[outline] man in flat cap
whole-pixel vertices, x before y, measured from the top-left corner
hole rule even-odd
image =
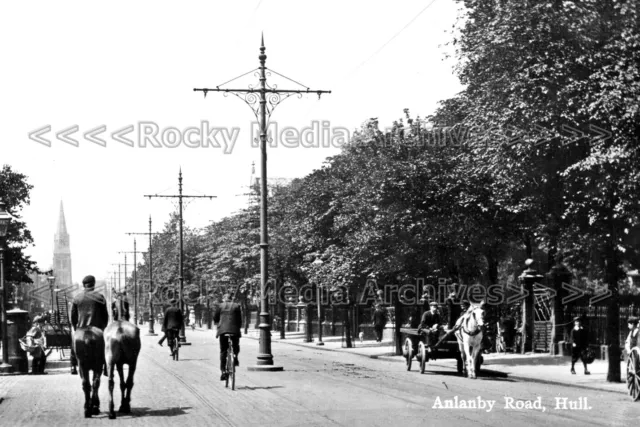
[[[179,336],[179,332],[184,322],[184,317],[182,312],[178,306],[178,302],[175,298],[170,301],[171,306],[166,310],[164,314],[162,330],[166,335],[157,343],[162,346],[162,342],[167,338],[169,341],[170,355],[173,356],[172,344],[173,340],[177,340]]]
[[[638,345],[638,317],[630,317],[628,320],[628,325],[629,333],[625,342],[625,349],[628,356],[630,353],[632,348]]]
[[[582,326],[582,319],[579,315],[574,318],[574,327],[571,331],[570,336],[570,341],[572,345],[571,373],[576,375],[575,368],[575,364],[579,358],[582,360],[584,367],[584,375],[589,375],[590,374],[583,356],[583,351],[589,347],[587,332]]]
[[[437,335],[441,322],[440,314],[438,312],[438,305],[436,302],[432,302],[428,305],[430,306],[430,310],[424,313],[422,317],[420,325],[418,329],[426,334],[426,343],[431,346],[435,337],[436,341],[438,337]]]
[[[93,326],[98,328],[104,330],[109,322],[109,318],[106,299],[103,295],[95,291],[95,278],[91,275],[87,275],[83,280],[84,292],[75,296],[72,303],[71,312],[71,323],[75,331],[82,327]],[[71,356],[71,375],[77,375],[77,362],[72,345]]]

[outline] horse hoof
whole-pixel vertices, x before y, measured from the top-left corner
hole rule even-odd
[[[118,412],[124,414],[128,414],[132,411],[131,410],[129,406],[124,406],[124,405],[119,408]]]
[[[94,415],[98,415],[100,414],[100,410],[99,407],[93,407],[92,410],[92,414]]]
[[[92,413],[91,410],[85,410],[84,415],[85,418],[90,418],[92,417]]]
[[[113,413],[109,413],[108,418],[111,419],[116,419],[116,415],[114,411]]]

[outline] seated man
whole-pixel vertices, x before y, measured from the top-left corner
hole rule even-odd
[[[235,361],[235,366],[239,366],[239,362],[237,358],[240,350],[239,342],[241,335],[242,318],[240,305],[234,302],[230,301],[230,296],[227,292],[223,297],[223,303],[217,306],[213,316],[213,320],[217,327],[216,337],[219,338],[220,352],[220,358],[221,382],[227,379],[226,365],[227,353],[229,345],[227,336],[231,335],[233,350],[236,356]]]
[[[423,333],[426,334],[426,341],[427,345],[432,346],[437,340],[440,327],[441,320],[438,311],[438,304],[435,302],[430,302],[430,310],[424,313],[422,317],[421,322],[418,329],[419,333]]]

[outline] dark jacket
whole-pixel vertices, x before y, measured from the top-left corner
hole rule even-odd
[[[241,337],[241,332],[242,318],[240,305],[232,302],[226,302],[217,306],[214,313],[213,320],[217,325],[217,329],[216,338],[223,334],[234,334]]]
[[[382,308],[381,308],[374,311],[374,325],[377,326],[382,327],[386,325],[387,321],[387,314],[386,309]]]
[[[453,298],[447,298],[446,303],[448,315],[448,328],[451,329],[455,324],[461,315],[462,311],[461,307],[460,302]]]
[[[426,311],[422,316],[421,322],[419,328],[421,329],[430,328],[437,324],[441,323],[440,319],[440,315],[438,313],[432,314],[431,311]]]
[[[93,289],[87,289],[82,293],[74,297],[71,310],[71,321],[72,325],[75,329],[83,327],[92,326],[96,327],[102,330],[107,326],[109,319],[107,305],[105,297],[101,294],[93,290]]]
[[[170,329],[181,329],[184,321],[183,315],[181,310],[177,307],[169,307],[164,314],[163,322],[162,331],[166,331]]]
[[[129,308],[129,303],[127,299],[123,300],[124,312],[121,317],[119,307],[120,306],[119,301],[114,301],[112,304],[112,311],[114,320],[124,320],[129,321],[130,317]]]
[[[572,344],[579,348],[584,348],[588,347],[588,339],[587,332],[583,327],[578,330],[572,329],[570,335],[570,340]]]

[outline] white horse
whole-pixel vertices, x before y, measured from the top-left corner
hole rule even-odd
[[[468,378],[476,379],[476,369],[479,365],[478,361],[482,350],[482,341],[483,335],[482,328],[484,324],[484,309],[479,306],[471,306],[467,312],[458,320],[459,328],[455,333],[458,343],[463,363],[463,374],[468,374]]]

